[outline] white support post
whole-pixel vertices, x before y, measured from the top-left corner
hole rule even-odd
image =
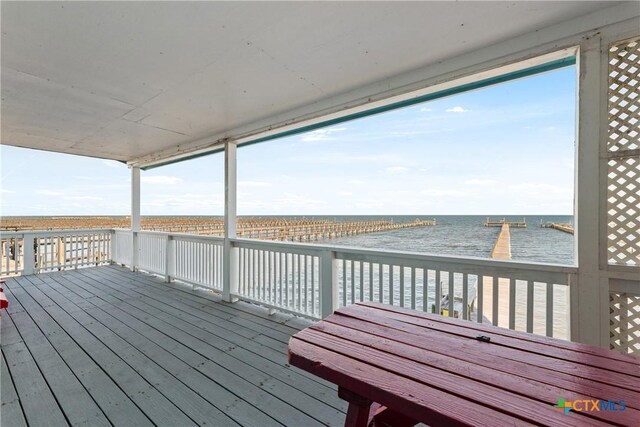
[[[321,316],[323,319],[333,313],[338,307],[338,303],[339,299],[338,294],[338,273],[337,262],[334,251],[324,251],[320,257],[320,275],[319,279],[320,287],[320,300]]]
[[[25,233],[23,239],[23,246],[22,269],[22,275],[31,275],[35,273],[35,262],[34,243],[35,235]],[[16,242],[16,261],[19,257],[19,247],[17,241]]]
[[[602,300],[607,296],[607,288],[602,286],[599,267],[600,205],[600,150],[602,135],[607,130],[603,126],[602,110],[607,103],[602,91],[606,89],[606,73],[603,69],[603,51],[600,38],[596,36],[581,43],[578,65],[578,89],[575,200],[575,251],[579,269],[576,282],[570,282],[570,340],[600,346],[607,346],[606,338],[608,325],[607,301]]]
[[[236,227],[237,207],[236,203],[237,195],[237,143],[234,141],[226,141],[224,149],[225,160],[224,162],[225,184],[224,238],[223,257],[223,299],[228,302],[236,301],[234,296],[237,292],[238,282],[237,277],[238,257],[237,253],[238,249],[233,247],[231,240],[236,237]]]
[[[165,272],[164,270],[165,282],[169,283],[172,281],[172,277],[175,273],[175,246],[171,235],[166,235],[165,258]]]
[[[132,249],[131,254],[131,271],[136,271],[138,260],[138,238],[137,234],[140,230],[140,168],[135,166],[131,168],[131,230],[132,234],[131,241],[131,245]]]

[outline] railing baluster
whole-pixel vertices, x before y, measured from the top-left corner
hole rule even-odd
[[[404,289],[405,275],[404,266],[400,264],[399,269],[399,296],[400,306],[404,308],[405,302],[405,287]]]
[[[428,300],[429,278],[429,272],[428,268],[424,267],[423,269],[422,296],[423,300],[422,301],[422,308],[423,312],[428,312]]]
[[[383,267],[382,263],[378,263],[378,302],[382,303],[384,301],[383,294]]]
[[[449,309],[448,307],[449,313],[449,317],[454,317],[455,312],[454,314],[455,309],[454,304],[455,295],[454,288],[454,272],[449,270],[448,275],[448,285],[449,301],[448,300]]]
[[[463,283],[462,282],[463,287],[462,292],[462,317],[465,321],[470,319],[470,315],[468,307],[469,304],[468,299],[468,273],[463,273],[462,277]]]
[[[286,307],[288,304],[288,296],[287,298],[288,292],[288,264],[287,266],[288,255],[285,251],[281,253],[282,261],[282,269],[283,267],[282,276],[283,281],[282,286],[282,305]]]
[[[306,314],[309,310],[308,303],[309,303],[308,290],[309,290],[308,281],[309,280],[308,263],[309,261],[307,255],[303,255],[304,263],[304,310],[303,310]]]
[[[350,270],[351,278],[350,276],[351,282],[351,303],[354,304],[356,299],[355,280],[355,261],[351,260],[350,263]]]
[[[319,315],[316,305],[316,287],[315,282],[316,256],[311,256],[311,314],[315,315]]]
[[[441,303],[442,296],[441,293],[440,274],[440,270],[436,268],[435,273],[435,302],[434,300],[435,312],[437,314],[441,314],[442,310]]]
[[[483,287],[484,277],[482,274],[478,274],[477,277],[477,317],[476,321],[479,323],[483,323],[483,303],[484,305],[483,296]]]
[[[343,306],[347,306],[347,276],[346,261],[343,257],[342,262],[342,276],[341,274],[342,280],[341,279],[342,286],[342,294]]]
[[[495,273],[493,277],[492,292],[492,321],[493,325],[498,326],[499,314],[499,277]]]
[[[390,305],[394,305],[394,271],[395,267],[392,263],[388,265],[389,279],[389,303]]]
[[[373,265],[370,261],[368,264],[369,288],[369,301],[374,301],[374,296],[373,277],[373,273],[374,275],[373,269]]]
[[[534,292],[533,283],[530,279],[527,282],[527,297],[526,295],[527,300],[526,305],[527,309],[526,314],[526,331],[530,333],[533,332],[533,300]]]
[[[516,298],[516,281],[514,278],[510,278],[509,281],[509,329],[515,330],[515,320]]]
[[[416,307],[416,270],[415,266],[410,268],[411,272],[411,309],[415,309]]]
[[[360,288],[359,290],[360,294],[360,302],[364,301],[364,262],[360,260],[359,264],[360,268],[359,273],[360,278],[359,282]]]
[[[553,338],[553,315],[554,303],[553,299],[554,289],[554,283],[546,283],[546,335]]]

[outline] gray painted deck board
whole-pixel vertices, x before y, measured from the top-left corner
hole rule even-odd
[[[9,355],[2,371],[3,391],[10,390],[2,400],[12,424],[1,425],[22,425],[19,420],[23,410],[30,425],[38,425],[39,418],[50,418],[51,412],[41,415],[45,401],[35,402],[33,394],[49,396],[63,420],[51,421],[49,425],[64,425],[68,421],[75,425],[141,425],[153,423],[160,425],[233,425],[260,426],[279,425],[304,426],[344,424],[346,404],[338,398],[335,387],[287,364],[286,347],[290,335],[309,324],[306,320],[283,314],[269,315],[266,310],[246,303],[226,304],[207,291],[193,290],[179,284],[164,284],[159,278],[113,266],[107,266],[7,279],[10,308],[2,318],[2,355]],[[26,386],[13,376],[25,373],[25,362],[41,375],[35,388]],[[29,354],[31,363],[22,359],[23,351]],[[116,411],[123,411],[125,415],[119,418]]]
[[[191,334],[202,335],[204,331],[198,330],[195,326],[187,325],[182,331],[172,326],[176,319],[162,310],[157,310],[155,316],[166,323],[146,319],[149,324],[154,324],[156,328],[189,344],[193,349],[197,349],[202,355],[215,355],[214,360],[231,372],[243,372],[242,376],[248,381],[262,389],[298,408],[317,419],[339,419],[341,424],[344,402],[337,398],[334,390],[327,389],[328,393],[320,386],[304,378],[291,373],[284,379],[280,374],[283,370],[273,365],[270,373],[275,373],[275,377],[265,374],[269,369],[268,362],[256,355],[245,351],[242,361],[202,341],[185,336],[183,332]],[[323,392],[323,398],[333,403],[338,409],[332,408],[317,402],[316,398],[300,392],[304,390],[317,395],[319,390]],[[116,297],[95,289],[105,288],[94,285],[90,288],[97,295],[101,294],[107,299]],[[276,408],[275,417],[283,416],[282,411],[288,408]],[[126,297],[119,303],[113,299],[115,305],[125,306]],[[227,373],[211,373],[218,377]],[[149,334],[153,335],[153,331],[146,330],[145,335]],[[263,405],[263,400],[258,400],[256,405]],[[127,324],[131,325],[133,323],[131,319],[127,319]],[[119,310],[114,305],[109,310]],[[175,343],[170,342],[163,345],[171,346]],[[292,420],[292,416],[287,416],[285,420]],[[257,368],[262,368],[265,372],[260,372]],[[217,338],[209,336],[209,340]],[[292,384],[298,388],[294,388],[288,384]],[[119,312],[118,317],[124,314]],[[310,420],[306,420],[307,426]]]
[[[0,353],[0,424],[1,427],[18,427],[27,426],[19,399],[4,358],[4,354]]]
[[[47,384],[29,350],[24,342],[20,341],[7,345],[3,343],[2,350],[16,390],[19,396],[27,422],[32,426],[59,426],[68,424],[64,415]],[[3,327],[16,329],[12,319],[8,316],[2,319]]]
[[[134,276],[136,282],[140,281],[153,287],[156,291],[129,287],[123,290],[129,298],[139,300],[141,296],[138,291],[146,297],[142,303],[161,302],[161,311],[170,310],[171,314],[181,318],[185,318],[195,324],[201,324],[206,328],[212,323],[219,327],[213,332],[232,340],[236,338],[236,331],[245,331],[242,336],[251,340],[236,339],[248,344],[242,346],[256,351],[256,353],[288,366],[282,356],[286,356],[288,339],[280,344],[274,344],[277,339],[265,340],[261,346],[257,346],[256,342],[261,336],[272,337],[268,332],[272,326],[283,326],[281,321],[273,321],[263,308],[249,304],[239,303],[231,305],[219,302],[219,298],[212,297],[210,292],[198,291],[194,292],[186,291],[179,284],[168,286],[156,278],[139,273]],[[269,326],[266,330],[266,335],[248,328],[238,328],[237,324],[230,322],[225,314],[233,313],[235,309],[241,315]],[[108,276],[108,286],[120,286],[133,278],[125,276],[127,272],[115,267],[99,269],[87,269],[82,272],[93,277],[115,271],[120,273],[118,277]],[[331,394],[335,396],[335,386],[307,372],[294,368],[295,372],[325,386],[331,390]],[[290,334],[310,325],[309,321],[289,316],[301,326],[298,328],[286,327]],[[195,299],[195,304],[183,304],[186,298]],[[288,315],[280,314],[279,319]],[[130,289],[136,293],[126,293]],[[180,303],[171,302],[178,299]],[[205,322],[200,321],[204,315]],[[217,317],[206,317],[212,315]],[[230,337],[227,331],[231,332]]]
[[[181,298],[184,293],[162,283],[157,279],[147,276],[143,276],[146,282],[154,285],[154,289],[124,287],[122,281],[112,280],[106,282],[92,276],[86,278],[96,280],[89,289],[94,289],[106,286],[118,291],[114,297],[121,293],[126,296],[119,296],[124,302],[135,306],[151,314],[168,313],[175,325],[176,319],[182,320],[216,336],[230,342],[239,347],[238,352],[246,349],[270,360],[289,368],[286,357],[287,350],[286,343],[274,344],[275,340],[260,332],[238,327],[239,325],[211,314],[221,307],[228,310],[229,306],[207,300],[207,306],[203,310],[196,305],[172,302],[174,298]],[[326,394],[334,406],[340,409],[344,408],[344,402],[336,397],[335,386],[319,379],[309,373],[293,368],[291,370],[295,376],[303,376],[312,381],[316,390],[314,394]],[[94,275],[93,269],[87,269],[82,272],[87,275]],[[245,329],[245,333],[240,336],[234,332]],[[248,304],[242,304],[238,303],[237,306],[251,308]],[[318,383],[326,387],[317,389]],[[276,322],[269,321],[269,326]],[[265,336],[264,340],[258,339]],[[292,333],[297,332],[294,328]]]

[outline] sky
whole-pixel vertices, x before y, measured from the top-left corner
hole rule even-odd
[[[238,149],[238,215],[496,215],[573,214],[573,197],[576,85],[575,66],[560,70],[456,95],[306,133]],[[2,146],[1,150],[0,214],[4,216],[33,215],[128,215],[130,211],[130,170],[120,162]],[[141,215],[222,215],[224,198],[223,155],[216,154],[141,172]]]

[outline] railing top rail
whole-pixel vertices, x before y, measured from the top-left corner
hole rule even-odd
[[[114,230],[110,228],[97,228],[93,229],[71,229],[49,230],[33,230],[11,231],[0,231],[0,238],[11,238],[22,237],[25,235],[32,235],[38,237],[50,237],[66,235],[93,234],[114,232]]]
[[[177,240],[193,240],[206,241],[223,242],[225,238],[218,236],[212,236],[187,233],[169,232],[159,231],[145,230],[141,230],[136,233],[139,235],[148,235],[162,237],[170,237]],[[116,232],[131,232],[131,230],[127,229],[115,229]]]
[[[307,251],[311,250],[319,252],[326,251],[334,251],[337,258],[348,258],[354,255],[360,255],[375,258],[383,258],[391,260],[408,260],[418,262],[451,264],[475,266],[484,266],[494,268],[501,268],[513,270],[540,271],[569,274],[577,274],[577,267],[559,264],[547,263],[524,262],[511,260],[496,260],[473,257],[463,257],[436,255],[432,254],[391,250],[378,250],[349,247],[288,242],[279,242],[239,238],[230,239],[237,246],[258,248],[276,248],[285,250],[298,249],[302,251]]]

